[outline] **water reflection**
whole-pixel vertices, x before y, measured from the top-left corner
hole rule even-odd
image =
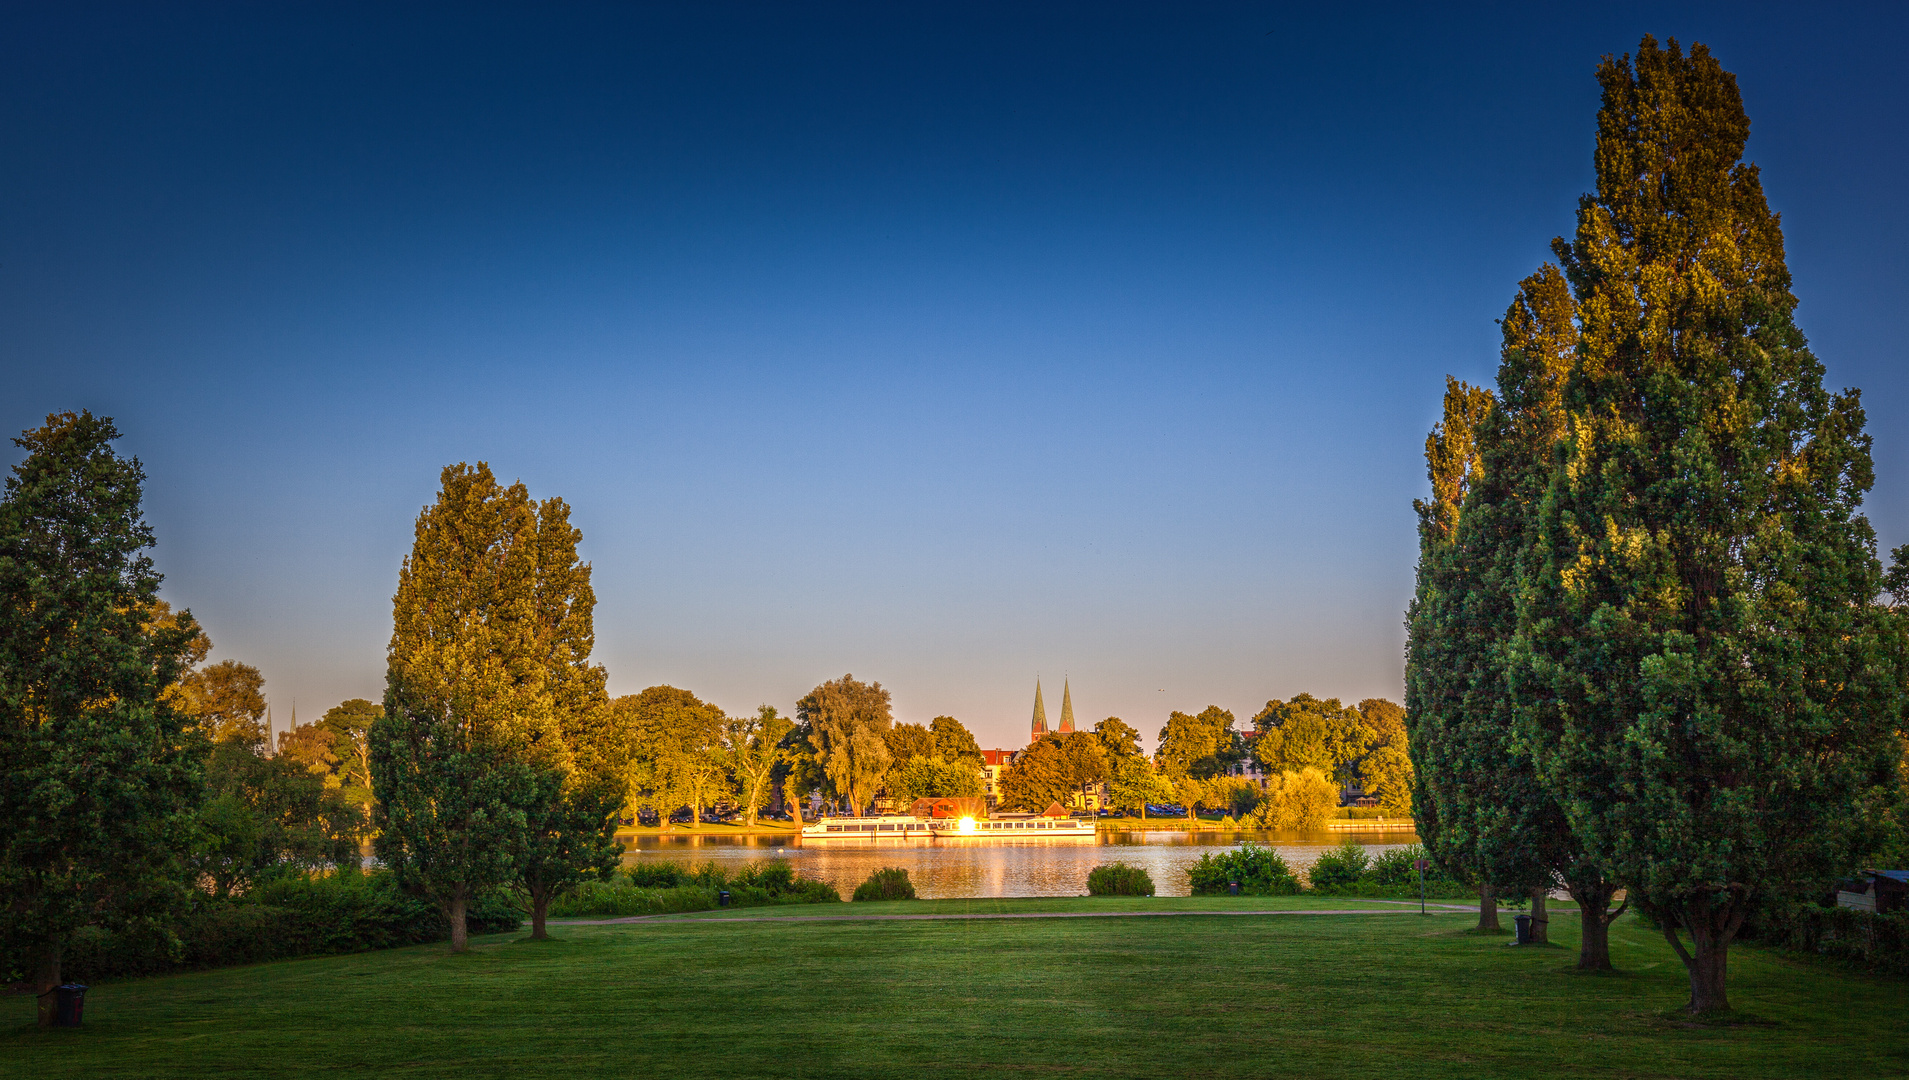
[[[712,861],[730,869],[767,858],[789,858],[803,875],[829,881],[847,897],[875,868],[904,866],[922,898],[1084,895],[1087,873],[1096,864],[1119,860],[1148,869],[1159,895],[1188,895],[1187,869],[1206,853],[1232,850],[1245,840],[1273,847],[1297,870],[1310,865],[1319,853],[1350,838],[1373,854],[1416,842],[1414,832],[1190,832],[1166,830],[1081,837],[951,840],[804,840],[788,836],[636,836],[623,862],[666,860],[688,864]]]

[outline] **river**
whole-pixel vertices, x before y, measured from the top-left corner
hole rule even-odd
[[[1310,865],[1320,852],[1350,838],[1373,854],[1417,842],[1413,832],[1191,832],[1162,830],[1069,837],[952,843],[923,840],[841,841],[800,839],[788,836],[637,836],[624,857],[625,865],[662,859],[691,865],[711,860],[732,873],[752,861],[781,858],[791,861],[800,875],[830,882],[846,897],[876,869],[891,866],[905,867],[921,898],[1062,896],[1085,895],[1087,874],[1096,864],[1121,861],[1147,869],[1160,896],[1189,894],[1188,869],[1204,854],[1233,850],[1246,840],[1275,848],[1295,871]]]

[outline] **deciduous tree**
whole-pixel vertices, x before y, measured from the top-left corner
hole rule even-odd
[[[1369,749],[1368,730],[1362,716],[1356,710],[1343,706],[1338,699],[1319,699],[1303,692],[1289,701],[1269,701],[1253,722],[1258,735],[1254,748],[1255,756],[1272,772],[1293,771],[1312,768],[1333,779],[1353,780],[1356,764]]]
[[[1300,770],[1283,772],[1270,777],[1258,811],[1263,828],[1271,829],[1307,829],[1322,826],[1338,805],[1338,790],[1326,774],[1315,768],[1308,767]]]
[[[264,748],[267,738],[264,722],[267,705],[263,692],[264,680],[257,668],[231,658],[192,672],[181,679],[175,699],[180,709],[196,721],[209,739],[215,742],[234,742],[256,748]]]
[[[789,753],[782,743],[795,726],[791,719],[780,716],[774,706],[762,705],[755,716],[726,718],[722,738],[724,761],[741,797],[746,823],[753,826],[768,796],[777,767],[784,763]]]
[[[1114,767],[1110,788],[1110,796],[1116,807],[1127,810],[1137,810],[1144,821],[1149,803],[1160,804],[1174,798],[1173,784],[1142,756],[1136,755],[1119,759]]]
[[[696,789],[707,789],[707,772],[722,765],[714,756],[721,751],[721,733],[726,717],[719,707],[703,701],[688,690],[664,685],[649,687],[638,694],[619,697],[611,704],[615,726],[630,749],[625,770],[629,804],[632,809],[651,807],[663,820],[696,797]],[[692,808],[699,822],[701,805]]]
[[[1139,732],[1117,717],[1110,717],[1094,725],[1094,733],[1101,743],[1102,752],[1110,762],[1120,763],[1132,758],[1144,756],[1141,748]]]
[[[980,773],[965,761],[950,762],[937,757],[916,756],[889,771],[889,796],[906,806],[919,798],[978,796],[984,792]]]
[[[832,794],[847,798],[853,812],[859,814],[867,807],[892,760],[883,737],[893,723],[889,693],[878,683],[862,683],[846,673],[842,678],[820,684],[797,703],[797,716]]]
[[[1175,712],[1171,713],[1167,725],[1160,730],[1156,759],[1163,772],[1171,778],[1190,775],[1202,779],[1217,775],[1239,760],[1238,735],[1232,729],[1235,719],[1231,713],[1216,706],[1210,706],[1197,715]]]
[[[928,727],[935,740],[935,755],[948,762],[964,762],[979,770],[983,763],[983,755],[973,735],[956,718],[949,716],[936,716]]]
[[[1001,775],[998,793],[1001,804],[1011,809],[1039,812],[1056,802],[1065,803],[1075,789],[1074,772],[1060,737],[1054,733],[1039,738],[1023,751]]]

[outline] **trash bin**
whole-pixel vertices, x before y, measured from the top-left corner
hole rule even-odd
[[[727,890],[719,890],[718,897],[718,903],[720,907],[725,907],[729,905],[731,898],[731,893]]]
[[[1515,945],[1527,945],[1532,944],[1532,935],[1533,917],[1527,914],[1520,914],[1513,918],[1516,929]]]
[[[84,994],[89,989],[86,985],[69,983],[58,986],[39,995],[39,1025],[44,1026],[56,1026],[73,1027],[81,1025]]]
[[[1240,895],[1241,889],[1241,884],[1237,881],[1230,881],[1228,884],[1229,895],[1235,896]]]

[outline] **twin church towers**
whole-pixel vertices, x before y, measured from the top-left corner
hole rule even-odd
[[[1071,701],[1071,689],[1064,679],[1063,703],[1058,728],[1050,729],[1047,722],[1040,683],[1037,678],[1031,728],[1030,745],[1049,733],[1066,734],[1075,732],[1075,724]]]

